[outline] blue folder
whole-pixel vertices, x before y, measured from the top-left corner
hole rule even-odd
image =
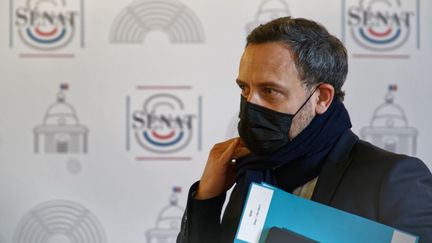
[[[249,242],[252,243],[265,243],[267,238],[275,238],[272,232],[275,228],[286,232],[286,237],[293,237],[288,234],[295,234],[296,237],[301,236],[305,239],[326,243],[362,243],[366,242],[371,243],[418,243],[418,237],[371,220],[336,209],[316,202],[299,197],[269,185],[253,183],[250,187],[246,203],[243,210],[242,215],[234,242],[239,243]],[[279,235],[284,232],[278,232]]]

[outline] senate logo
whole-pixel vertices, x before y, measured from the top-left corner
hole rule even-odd
[[[11,1],[10,26],[10,47],[19,49],[21,53],[19,57],[73,57],[72,49],[76,46],[84,47],[83,30],[83,17],[81,13],[83,6],[82,1],[50,0],[51,1],[41,0],[21,0],[19,1]]]
[[[419,23],[418,1],[404,0],[344,0],[344,21],[343,38],[353,50],[354,56],[360,56],[367,53],[371,57],[401,57],[405,58],[409,57],[408,53],[419,48],[420,44],[419,39],[420,34],[418,29]]]
[[[134,111],[132,116],[133,120],[132,124],[136,140],[143,148],[156,153],[168,153],[177,151],[185,147],[190,143],[193,133],[193,123],[196,115],[185,112],[184,102],[179,98],[171,94],[166,93],[152,95],[144,101],[142,109]]]
[[[157,87],[147,86],[140,86],[136,88],[137,95],[131,95],[126,97],[127,121],[127,150],[139,154],[135,159],[140,160],[191,160],[190,155],[195,148],[192,144],[196,143],[199,151],[201,146],[201,97],[188,94],[191,91],[183,91],[182,87],[191,88],[188,86],[178,86],[174,87],[164,86]]]

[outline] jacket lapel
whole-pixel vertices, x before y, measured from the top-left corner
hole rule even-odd
[[[335,146],[329,154],[320,173],[317,184],[315,188],[311,200],[319,202],[328,205],[330,205],[338,186],[344,175],[352,159],[350,155],[353,148],[359,139],[351,130],[347,130],[341,137],[338,141]]]

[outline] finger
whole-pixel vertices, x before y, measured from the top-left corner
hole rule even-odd
[[[239,146],[245,147],[246,146],[243,140],[239,137],[240,143],[239,141]]]
[[[250,154],[250,150],[248,148],[244,147],[237,147],[233,154],[232,153],[232,158],[235,159],[246,156],[246,155]]]
[[[216,145],[222,145],[220,146],[224,145],[228,145],[232,143],[237,140],[239,140],[239,139],[238,137],[234,137],[234,138],[229,139],[225,141],[219,143]]]
[[[233,139],[232,138],[231,142],[222,154],[220,159],[227,160],[231,159],[232,155],[236,149],[239,142],[239,139],[237,138]]]

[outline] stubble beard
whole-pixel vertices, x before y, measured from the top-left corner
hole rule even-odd
[[[312,104],[310,99],[305,105],[297,114],[293,119],[292,122],[289,133],[289,137],[291,141],[294,138],[299,134],[308,126],[315,116],[315,114],[312,109]]]

